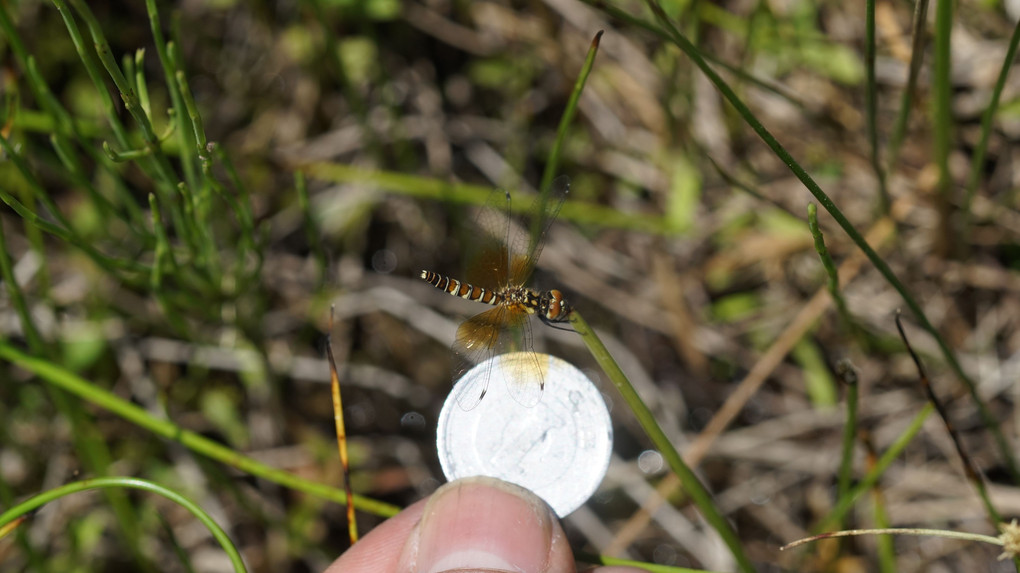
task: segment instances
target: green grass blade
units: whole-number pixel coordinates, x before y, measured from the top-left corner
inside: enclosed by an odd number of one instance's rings
[[[799,110],[806,112],[808,107],[805,103],[787,89],[783,87],[757,77],[738,67],[730,64],[709,54],[701,54],[706,60],[732,74],[741,81],[746,82],[785,100]],[[583,2],[601,10],[615,18],[623,21],[630,25],[641,28],[658,36],[663,40],[671,41],[671,37],[667,32],[651,23],[630,14],[618,7],[603,2],[599,0],[582,0]]]
[[[116,105],[107,89],[93,50],[89,49],[77,25],[63,1],[53,2],[64,22],[65,26],[87,74],[95,87],[103,107],[105,116],[113,132],[117,142],[122,148],[130,147],[130,141],[127,132],[119,118]]]
[[[200,505],[168,488],[156,483],[138,478],[108,477],[77,481],[37,494],[0,514],[0,527],[23,515],[35,511],[46,504],[71,494],[98,489],[135,489],[157,494],[164,497],[185,508],[205,525],[230,558],[235,571],[240,572],[246,571],[239,553],[227,534]]]
[[[29,355],[17,349],[5,340],[0,340],[0,357],[33,373],[52,385],[106,410],[140,427],[166,439],[175,441],[197,453],[250,474],[293,489],[343,504],[346,498],[343,490],[304,479],[262,463],[191,431],[185,430],[169,421],[153,417],[149,412],[102,389],[49,361]],[[386,517],[394,516],[401,509],[392,505],[356,495],[355,504],[358,509]]]
[[[14,308],[21,323],[21,327],[29,346],[34,354],[45,355],[45,345],[29,309],[23,292],[14,275],[13,267],[8,250],[6,236],[3,226],[2,216],[0,218],[0,274],[5,284],[11,304]]]
[[[991,99],[983,114],[982,119],[980,139],[974,151],[962,209],[965,218],[969,220],[970,212],[970,206],[984,170],[984,161],[993,121],[998,110],[1000,99],[1015,58],[1020,39],[1020,19],[1014,28],[1001,69],[992,93]]]
[[[953,234],[950,212],[953,201],[953,182],[949,167],[949,156],[951,148],[952,111],[951,106],[951,54],[952,2],[941,1],[936,3],[932,108],[933,156],[938,172],[936,201],[938,209],[940,227],[935,247],[946,253],[950,252],[955,241],[949,241]]]
[[[176,124],[176,133],[180,152],[181,169],[185,180],[192,189],[199,185],[199,175],[195,163],[194,158],[187,150],[194,148],[195,144],[192,138],[194,133],[184,112],[185,106],[181,93],[176,88],[175,68],[168,52],[168,43],[163,34],[160,19],[155,0],[146,0],[146,11],[149,18],[150,28],[157,54],[164,76],[164,84],[170,98],[173,113],[173,120]]]
[[[865,475],[847,494],[841,497],[834,508],[815,526],[811,528],[812,534],[816,534],[838,525],[844,520],[848,511],[852,508],[858,497],[873,487],[892,463],[914,439],[921,429],[925,421],[934,410],[934,406],[929,401],[911,421],[906,429],[880,458],[876,464]]]
[[[846,420],[843,427],[840,466],[838,471],[837,492],[837,498],[841,499],[849,493],[853,469],[853,459],[854,447],[857,441],[859,388],[857,372],[848,361],[842,361],[836,366],[837,375],[846,389],[845,401],[846,405]]]
[[[892,538],[888,536],[879,536],[876,540],[879,569],[881,573],[895,573],[898,569],[896,565],[896,554]],[[883,529],[891,527],[891,523],[887,509],[887,505],[881,484],[876,484],[872,488],[871,493],[874,528]],[[869,470],[874,464],[878,456],[870,433],[864,432],[861,440],[867,452],[867,466]]]
[[[195,102],[186,75],[183,70],[183,64],[176,48],[176,44],[170,43],[167,50],[174,65],[174,71],[175,87],[182,97],[192,129],[196,154],[205,165],[209,160],[208,144],[201,115]]]
[[[875,72],[876,48],[875,17],[875,8],[876,0],[866,0],[866,33],[865,38],[866,52],[865,56],[866,68],[866,118],[872,168],[875,172],[879,188],[879,195],[882,213],[888,215],[891,208],[891,201],[887,187],[885,172],[881,163],[877,119],[877,88]]]
[[[549,198],[552,182],[559,164],[562,147],[572,121],[575,115],[580,97],[593,66],[603,32],[599,30],[593,39],[581,70],[560,120],[555,140],[549,153],[540,183],[539,190],[540,195],[539,204],[530,224],[530,244],[533,248],[537,244],[544,222],[538,215],[545,212],[545,205]]]
[[[584,320],[576,308],[571,314],[570,322],[574,329],[581,337],[590,352],[633,412],[640,425],[654,445],[667,461],[672,471],[676,474],[687,493],[697,506],[705,518],[718,533],[733,555],[742,571],[754,571],[754,567],[745,553],[740,540],[724,516],[720,513],[708,491],[693,472],[684,462],[679,453],[659,426],[654,417],[596,334]]]
[[[560,158],[561,150],[571,122],[576,114],[577,107],[580,97],[593,66],[603,32],[599,30],[594,37],[579,75],[575,83],[571,94],[560,120],[555,141],[549,153],[540,183],[539,191],[543,194],[547,193],[556,174]]]
[[[133,273],[149,273],[148,267],[136,261],[109,257],[100,253],[87,242],[75,233],[43,187],[33,174],[23,159],[10,144],[6,138],[0,135],[0,145],[7,157],[17,168],[37,198],[46,205],[48,212],[62,224],[53,224],[26,206],[4,190],[0,188],[0,200],[7,204],[27,222],[37,226],[42,230],[60,238],[83,251],[99,266],[114,276],[128,284],[137,284],[137,279]],[[120,271],[128,271],[132,274],[125,274]]]
[[[307,175],[328,181],[365,183],[413,197],[473,205],[483,205],[492,190],[488,187],[461,183],[453,183],[437,179],[389,171],[370,170],[337,163],[312,163],[300,167]],[[665,217],[634,213],[625,213],[609,207],[566,201],[557,219],[607,228],[641,231],[647,233],[668,235],[674,233]],[[513,201],[514,212],[519,213],[528,206],[526,201]]]
[[[646,562],[602,556],[588,553],[581,551],[575,551],[574,553],[577,560],[587,563],[591,563],[606,566],[634,567],[641,571],[646,571],[649,573],[713,573],[712,571],[682,567],[662,565]]]
[[[838,269],[827,248],[817,220],[817,207],[812,203],[808,204],[808,226],[814,240],[815,249],[818,254],[828,279],[827,285],[828,291],[834,302],[840,319],[849,332],[855,335],[859,334],[854,321],[850,314],[844,298],[839,288],[839,282]]]
[[[321,289],[326,279],[327,259],[322,243],[318,220],[313,215],[304,171],[295,171],[295,188],[297,193],[298,205],[302,213],[303,224],[309,248],[316,263],[318,278],[318,285]]]
[[[109,450],[101,440],[93,422],[87,417],[80,404],[71,400],[59,388],[49,387],[49,394],[57,409],[72,425],[76,450],[83,459],[84,465],[96,474],[103,475],[108,471],[112,460]],[[0,274],[3,278],[9,295],[21,321],[23,330],[33,353],[47,362],[55,357],[53,346],[44,342],[35,324],[23,294],[16,280],[7,248],[5,232],[0,224]],[[127,498],[114,492],[108,492],[107,497],[114,511],[122,538],[137,563],[145,567],[147,560],[141,551],[136,527],[137,517]]]
[[[921,67],[924,60],[924,48],[927,36],[926,24],[929,0],[918,0],[915,6],[912,22],[912,33],[911,56],[907,81],[901,97],[900,106],[887,149],[887,165],[890,170],[894,169],[906,130],[910,114],[914,106],[914,100],[916,96],[916,86]]]
[[[923,328],[931,334],[938,344],[944,358],[956,375],[966,387],[978,409],[983,423],[992,434],[1004,462],[1015,484],[1020,482],[1020,469],[1009,445],[990,410],[978,394],[975,384],[964,371],[952,350],[941,335],[930,322],[919,304],[890,268],[853,226],[842,212],[806,171],[760,122],[715,71],[711,69],[692,44],[666,19],[663,11],[656,1],[648,0],[650,5],[664,27],[669,31],[674,42],[697,65],[744,120],[830,214],[859,249],[863,252],[891,286],[897,291]]]

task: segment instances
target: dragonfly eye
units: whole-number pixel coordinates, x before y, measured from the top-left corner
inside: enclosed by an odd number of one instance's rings
[[[541,316],[544,321],[555,322],[562,322],[567,320],[571,311],[569,304],[564,300],[561,292],[557,290],[551,290],[543,294],[540,306]]]

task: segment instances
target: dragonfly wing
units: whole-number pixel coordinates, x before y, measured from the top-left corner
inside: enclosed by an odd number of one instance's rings
[[[504,355],[503,370],[504,382],[509,393],[515,401],[526,407],[533,407],[540,401],[543,394],[546,375],[548,368],[548,355],[538,355],[533,348],[533,337],[530,320],[525,319],[519,328],[522,345],[519,351]]]
[[[558,214],[569,192],[571,180],[565,174],[554,179],[548,191],[536,197],[527,212],[532,217],[527,233],[519,233],[510,244],[509,279],[511,284],[523,284],[531,277],[545,243],[547,233]]]
[[[506,191],[497,189],[491,192],[484,206],[478,209],[474,219],[474,228],[466,249],[467,266],[464,278],[470,283],[489,289],[494,289],[508,285],[510,263],[507,250],[510,225],[510,196]]]
[[[506,319],[507,309],[501,305],[469,318],[459,326],[453,349],[456,359],[454,374],[454,384],[460,384],[465,374],[473,368],[499,352],[500,342],[505,336],[501,335]],[[461,390],[458,401],[463,410],[470,410],[477,406],[486,393],[491,375],[491,362],[485,370],[471,382],[474,387]]]
[[[532,350],[532,333],[527,313],[523,310],[510,306],[501,305],[466,320],[459,328],[453,349],[457,359],[454,373],[455,384],[469,383],[472,387],[459,390],[458,403],[463,410],[470,410],[478,405],[488,390],[494,378],[505,384],[508,391],[515,400],[526,406],[533,406],[540,400],[544,383],[544,373],[539,366],[539,359]],[[498,375],[493,372],[493,362],[487,362],[484,370],[469,380],[463,380],[463,375],[476,366],[494,356],[514,353]]]

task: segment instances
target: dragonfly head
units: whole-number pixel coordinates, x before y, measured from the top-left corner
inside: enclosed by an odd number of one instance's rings
[[[561,292],[557,290],[551,290],[542,293],[539,302],[539,316],[542,321],[548,323],[568,321],[572,309],[569,304],[565,301]]]

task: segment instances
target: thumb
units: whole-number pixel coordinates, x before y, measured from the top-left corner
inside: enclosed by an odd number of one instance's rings
[[[575,571],[572,556],[563,531],[549,507],[532,493],[515,485],[492,478],[477,477],[451,482],[437,490],[426,505],[421,520],[408,539],[402,553],[398,570],[419,573],[439,573],[445,571],[465,571],[547,573],[571,573]]]

